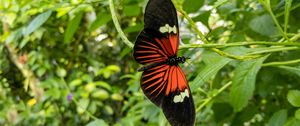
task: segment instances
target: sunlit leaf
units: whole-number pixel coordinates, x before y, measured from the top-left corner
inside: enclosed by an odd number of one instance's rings
[[[83,13],[81,12],[82,13],[78,13],[75,18],[74,18],[68,23],[64,36],[64,43],[68,43],[67,44],[72,42],[73,37],[77,30],[80,24],[82,19]]]
[[[123,100],[123,96],[119,94],[115,93],[116,94],[112,94],[111,97],[113,100],[118,101],[122,101]]]
[[[296,107],[300,107],[300,91],[298,90],[290,90],[288,93],[287,98],[290,104],[291,104]]]
[[[102,81],[98,81],[94,82],[96,86],[99,86],[109,91],[111,91],[112,90],[110,85],[106,82]]]
[[[102,89],[98,90],[96,90],[92,93],[92,97],[94,97],[95,98],[103,101],[109,98],[109,93],[106,91]]]
[[[107,23],[111,20],[111,15],[108,13],[99,13],[98,15],[97,13],[97,18],[96,19],[91,25],[89,28],[89,31],[93,31]]]
[[[87,124],[86,126],[109,126],[105,121],[101,119],[102,120],[96,119],[98,120],[95,120]]]
[[[41,26],[45,23],[52,13],[52,10],[48,10],[50,11],[47,11],[41,14],[34,18],[26,28],[23,33],[26,37],[28,35],[30,34]]]
[[[59,77],[65,77],[67,73],[65,69],[63,68],[57,68],[56,73]]]
[[[295,119],[296,117],[299,121],[300,119],[300,109],[296,110],[295,115]]]

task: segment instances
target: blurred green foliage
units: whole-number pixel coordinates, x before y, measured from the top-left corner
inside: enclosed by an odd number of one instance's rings
[[[140,89],[140,79],[141,73],[135,70],[139,67],[132,57],[132,49],[124,43],[119,34],[112,19],[119,19],[120,26],[128,39],[133,42],[143,27],[143,15],[147,0],[113,0],[117,17],[112,17],[110,6],[112,0],[74,0],[64,1],[24,0],[0,0],[0,13],[1,25],[0,34],[0,125],[69,125],[106,126],[110,125],[119,126],[139,126],[143,125],[152,126],[163,126],[168,124],[160,109],[147,100]],[[210,43],[204,44],[221,44],[226,45],[243,42],[245,45],[220,48],[221,51],[238,56],[258,54],[260,58],[240,60],[233,59],[224,55],[219,55],[209,48],[195,48],[181,49],[179,54],[192,58],[181,66],[187,75],[193,95],[197,111],[196,124],[205,126],[224,125],[241,126],[239,125],[300,126],[300,54],[299,45],[288,46],[284,43],[299,43],[300,39],[300,0],[172,0],[177,5],[182,7],[196,23],[203,32]],[[193,25],[185,19],[183,15],[179,14],[179,20],[181,35],[184,44],[197,44],[202,43],[193,29]],[[282,46],[273,46],[262,44],[247,45],[248,42],[263,42],[281,42]]]

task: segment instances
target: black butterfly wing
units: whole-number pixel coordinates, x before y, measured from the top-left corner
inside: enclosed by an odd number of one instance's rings
[[[171,0],[149,0],[148,5],[147,3],[146,10],[144,16],[144,21],[146,30],[147,29],[153,29],[159,31],[160,27],[164,26],[167,24],[172,27],[174,27],[174,25],[177,29],[178,31],[178,24],[177,13],[175,8]]]
[[[153,103],[162,108],[165,115],[169,122],[174,126],[193,126],[195,119],[195,112],[193,99],[187,82],[185,77],[180,67],[176,65],[171,66],[167,64],[167,60],[171,57],[177,57],[178,48],[179,42],[179,33],[176,9],[170,0],[149,0],[146,8],[145,15],[145,26],[144,30],[140,33],[136,41],[134,48],[134,57],[137,62],[146,65],[140,70],[144,71],[141,80],[141,87],[146,96],[150,99]]]
[[[176,10],[171,0],[149,0],[148,4],[147,4],[144,16],[144,23],[145,21],[144,30],[140,34],[137,39],[134,48],[134,57],[136,61],[142,64],[148,64],[157,62],[161,62],[165,61],[169,57],[176,57],[178,49],[179,43],[179,34],[177,14]]]
[[[193,99],[186,79],[180,67],[176,65],[172,66],[166,64],[162,64],[164,65],[159,65],[151,68],[144,71],[141,80],[141,87],[145,95],[154,103],[158,106],[162,108],[165,115],[168,120],[172,126],[193,126],[195,119],[195,111]]]

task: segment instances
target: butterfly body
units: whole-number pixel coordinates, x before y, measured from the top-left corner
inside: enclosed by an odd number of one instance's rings
[[[145,24],[143,29],[137,38],[135,43],[133,56],[137,62],[145,65],[137,70],[143,72],[141,79],[141,87],[145,95],[156,105],[162,108],[164,114],[172,126],[193,126],[195,119],[195,111],[193,99],[185,76],[179,65],[180,63],[184,63],[187,58],[183,56],[177,56],[179,44],[179,30],[176,10],[171,0],[149,0],[145,11],[144,20]]]

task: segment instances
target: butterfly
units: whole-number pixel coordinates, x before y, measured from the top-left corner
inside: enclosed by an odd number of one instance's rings
[[[138,69],[138,71],[143,71],[141,78],[141,87],[145,95],[156,105],[162,108],[164,114],[172,126],[193,126],[195,121],[195,110],[194,103],[188,83],[182,70],[178,64],[185,62],[187,58],[183,56],[179,57],[177,55],[180,40],[179,35],[177,12],[171,0],[149,0],[148,4],[147,4],[144,16],[144,28],[138,36],[135,43],[133,56],[137,62],[144,65],[144,66]]]

